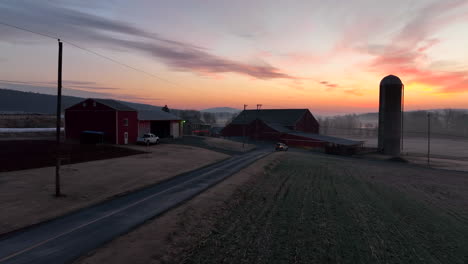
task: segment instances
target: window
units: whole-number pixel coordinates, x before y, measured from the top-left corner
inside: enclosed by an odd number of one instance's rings
[[[124,126],[128,126],[129,121],[128,118],[124,118],[126,119],[123,119],[123,124]]]
[[[82,105],[85,109],[87,105],[88,104],[84,103]]]

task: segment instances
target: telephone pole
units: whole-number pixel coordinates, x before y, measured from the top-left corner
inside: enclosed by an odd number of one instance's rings
[[[259,112],[261,108],[262,104],[257,104],[256,118],[255,123],[255,135],[257,142],[258,140],[258,126]]]
[[[405,102],[404,95],[405,92],[404,87],[404,83],[402,86],[402,96],[401,113],[401,151],[400,149],[401,154],[403,154],[404,148],[404,106]]]
[[[62,83],[62,57],[63,43],[58,39],[59,50],[58,57],[58,77],[57,86],[58,90],[57,97],[56,123],[56,164],[55,187],[55,197],[61,197],[60,178],[60,161],[61,163],[60,156],[60,146],[61,112],[61,105]]]
[[[246,123],[246,111],[245,113],[246,107],[249,105],[245,104],[244,105],[244,109],[243,114],[242,112],[244,118],[243,131],[243,149],[245,152],[245,145],[246,137],[245,133]]]
[[[428,141],[427,152],[427,166],[430,166],[430,150],[431,130],[431,114],[429,111],[427,115],[428,119],[428,126],[427,130],[428,134],[427,137]]]

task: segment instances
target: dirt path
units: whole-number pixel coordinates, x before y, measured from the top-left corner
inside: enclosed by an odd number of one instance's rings
[[[242,200],[232,207],[227,215],[219,219],[209,237],[199,242],[184,263],[466,263],[468,259],[468,210],[460,204],[468,198],[468,175],[381,162],[379,163],[307,154],[288,153],[288,158],[269,171],[255,183],[245,187]],[[429,183],[433,183],[437,191],[439,187],[450,197],[439,203],[440,194],[430,197],[425,187]]]

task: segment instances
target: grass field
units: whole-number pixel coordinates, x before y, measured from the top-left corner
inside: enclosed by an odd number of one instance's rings
[[[290,153],[284,160],[257,179],[244,190],[242,199],[231,205],[230,213],[218,221],[214,230],[190,250],[184,263],[468,263],[468,174],[428,169],[388,162],[365,161],[301,153]]]
[[[49,140],[6,140],[0,142],[0,172],[4,172],[11,171],[52,166],[56,165],[56,145],[55,141]],[[145,153],[142,151],[111,145],[92,145],[72,143],[61,143],[61,150],[62,164],[68,164],[122,157]]]
[[[431,137],[431,155],[457,159],[468,160],[468,137]],[[428,140],[426,136],[414,137],[405,136],[403,139],[403,143],[404,147],[402,153],[407,154],[427,154]],[[364,146],[369,147],[377,147],[378,140],[376,136],[358,136],[337,134],[331,136],[341,137],[360,141],[364,141]]]
[[[249,151],[256,147],[254,146],[256,145],[248,144],[243,145],[241,142],[239,142],[227,139],[217,138],[213,137],[195,136],[185,136],[176,140],[169,140],[168,142],[175,144],[179,144],[186,145],[203,148],[222,153],[229,155],[241,154],[247,151]],[[161,141],[165,142],[166,140]]]

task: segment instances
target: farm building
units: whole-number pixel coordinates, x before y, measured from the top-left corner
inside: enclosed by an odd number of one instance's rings
[[[200,119],[201,118],[194,117],[190,117],[183,120],[185,121],[184,126],[184,134],[187,135],[193,135],[206,136],[210,134],[210,131],[211,125],[207,124]]]
[[[245,110],[238,115],[233,121],[222,130],[221,134],[226,137],[240,137],[244,136],[254,140],[261,140],[280,141],[292,146],[296,146],[325,149],[327,152],[342,153],[353,153],[358,147],[362,146],[362,142],[322,135],[318,134],[319,130],[319,124],[312,114],[308,109],[276,109],[268,110]]]
[[[182,120],[174,114],[159,110],[153,110],[149,111],[138,111],[138,133],[139,137],[146,133],[153,133],[161,138],[170,137],[176,138],[180,137],[183,133],[182,128]]]
[[[271,139],[271,132],[285,129],[313,133],[318,133],[319,129],[319,125],[317,121],[308,109],[267,109],[265,110],[244,110],[228,125],[222,131],[223,136],[243,136],[245,130],[246,135],[254,139]]]
[[[151,111],[138,111],[124,104],[114,100],[108,99],[87,99],[70,107],[65,110],[65,135],[68,140],[83,140],[84,136],[88,135],[101,137],[100,141],[118,144],[128,144],[136,142],[137,137],[150,132],[162,137],[178,137],[182,136],[182,123],[180,119],[174,115],[159,110]]]

